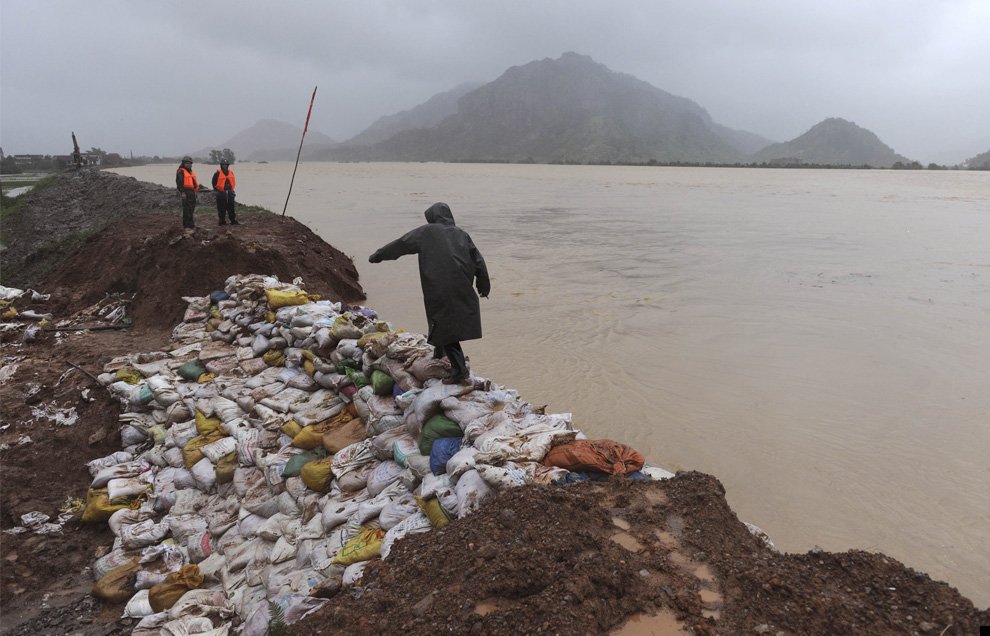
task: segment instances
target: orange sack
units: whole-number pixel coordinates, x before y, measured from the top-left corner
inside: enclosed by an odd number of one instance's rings
[[[544,465],[564,468],[572,472],[595,471],[611,474],[624,475],[641,470],[645,462],[644,456],[634,449],[624,444],[608,439],[598,440],[577,440],[556,446],[550,450],[543,460]]]

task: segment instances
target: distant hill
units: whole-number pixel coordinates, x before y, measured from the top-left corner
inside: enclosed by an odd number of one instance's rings
[[[974,170],[990,170],[990,149],[988,151],[975,156],[967,160],[964,165],[969,169]]]
[[[458,100],[467,93],[479,87],[481,83],[471,82],[462,84],[449,91],[435,95],[425,102],[413,108],[380,118],[358,135],[344,142],[345,145],[357,145],[362,146],[371,145],[385,140],[402,131],[435,127],[445,119],[458,112]]]
[[[254,161],[267,160],[295,160],[303,128],[278,120],[264,119],[235,135],[226,141],[193,153],[195,157],[207,158],[212,149],[231,148],[237,159]],[[306,146],[312,150],[313,146],[328,146],[336,143],[331,138],[310,128],[306,135]]]
[[[808,164],[889,167],[898,162],[909,163],[910,160],[899,154],[885,144],[872,132],[842,118],[828,118],[816,125],[802,135],[790,141],[771,145],[754,154],[753,161],[782,164]]]
[[[758,136],[717,125],[703,108],[691,100],[670,94],[631,76],[615,72],[585,56],[567,52],[558,59],[546,59],[511,68],[494,81],[461,95],[455,112],[431,128],[407,129],[370,145],[359,146],[348,141],[313,158],[343,160],[565,162],[585,163],[598,162],[735,162],[747,160],[747,153],[767,142]]]

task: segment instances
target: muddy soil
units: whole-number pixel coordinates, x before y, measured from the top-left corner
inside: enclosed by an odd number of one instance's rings
[[[990,617],[953,589],[882,555],[862,552],[778,554],[752,535],[728,507],[721,484],[712,476],[684,472],[669,482],[585,482],[565,487],[530,487],[510,490],[475,514],[428,534],[413,536],[397,544],[389,561],[370,564],[360,587],[337,594],[323,610],[292,627],[295,634],[517,634],[786,633],[974,634]],[[38,511],[55,518],[67,502],[84,497],[91,478],[84,463],[120,448],[117,420],[121,408],[93,378],[114,355],[161,349],[185,308],[181,296],[206,295],[233,273],[269,273],[286,280],[302,276],[308,291],[351,303],[364,298],[352,262],[302,225],[259,210],[242,209],[243,225],[218,227],[210,194],[202,195],[194,234],[182,233],[177,195],[165,188],[106,173],[87,171],[60,176],[49,188],[34,193],[4,222],[1,283],[53,294],[49,302],[15,303],[18,309],[55,314],[48,327],[31,343],[9,334],[0,348],[0,530],[14,529],[23,514]],[[92,562],[113,543],[105,525],[83,525],[75,514],[56,535],[0,533],[0,634],[128,634],[134,621],[118,620],[123,608],[90,597]],[[126,329],[57,332],[50,326],[105,299],[107,294],[133,295]]]

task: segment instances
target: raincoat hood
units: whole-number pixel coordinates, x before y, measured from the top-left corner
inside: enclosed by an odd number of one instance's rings
[[[455,225],[454,219],[451,211],[447,203],[437,202],[425,211],[425,216],[427,223],[438,223],[446,225]]]

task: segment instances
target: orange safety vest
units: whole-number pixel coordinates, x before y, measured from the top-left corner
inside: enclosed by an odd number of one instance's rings
[[[183,185],[184,189],[194,191],[198,190],[198,181],[194,172],[180,167],[179,169],[183,174]]]
[[[230,187],[233,191],[236,187],[236,180],[233,171],[228,169],[228,173],[225,175],[221,169],[217,171],[218,176],[217,180],[216,189],[221,192],[225,190],[226,182],[228,179],[230,182]]]

